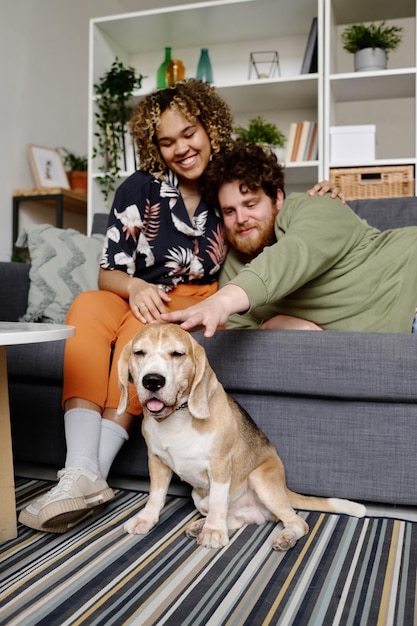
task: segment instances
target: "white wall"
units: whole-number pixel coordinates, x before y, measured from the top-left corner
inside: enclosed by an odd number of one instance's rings
[[[88,34],[90,18],[126,12],[180,4],[189,4],[192,0],[0,0],[0,86],[0,216],[2,226],[0,230],[0,261],[10,260],[12,249],[12,189],[32,188],[34,184],[27,156],[27,145],[31,143],[54,148],[62,146],[81,154],[87,153]],[[46,221],[40,212],[36,217],[36,221]],[[26,216],[26,221],[35,219],[33,212]],[[25,213],[23,212],[21,223],[25,224]]]

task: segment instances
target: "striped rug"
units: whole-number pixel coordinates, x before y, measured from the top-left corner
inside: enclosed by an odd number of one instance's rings
[[[358,519],[340,515],[300,512],[310,527],[310,533],[285,554],[271,550],[272,524],[246,527],[234,533],[228,546],[220,550],[208,550],[199,547],[184,535],[185,527],[198,516],[189,498],[169,496],[160,524],[145,537],[125,535],[122,530],[123,522],[146,502],[147,494],[118,489],[115,497],[102,514],[62,535],[44,534],[19,526],[19,538],[0,545],[0,624],[10,626],[49,625],[120,625],[231,626],[279,624],[283,626],[362,625],[413,626],[415,617],[417,546],[417,523],[383,518]],[[18,509],[50,487],[50,482],[18,478],[16,484]]]

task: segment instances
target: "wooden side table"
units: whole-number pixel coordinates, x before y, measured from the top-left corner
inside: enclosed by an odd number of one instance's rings
[[[42,323],[6,322],[0,322],[0,503],[0,543],[17,537],[16,506],[14,483],[14,473],[9,404],[6,350],[7,345],[45,342],[65,339],[75,334],[74,326]]]
[[[61,188],[53,188],[42,187],[38,188],[28,189],[20,190],[22,189],[13,190],[13,202],[12,211],[13,209],[12,247],[14,247],[19,233],[19,210],[21,202],[37,202],[45,206],[50,206],[55,207],[55,225],[59,228],[63,228],[63,222],[64,210],[77,214],[87,215],[87,197],[78,192]]]

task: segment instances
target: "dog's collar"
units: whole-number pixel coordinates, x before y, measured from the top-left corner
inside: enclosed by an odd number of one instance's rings
[[[187,401],[185,402],[176,408],[174,412],[177,411],[184,409],[188,407],[188,403]],[[154,416],[154,420],[155,419],[160,423],[166,420],[171,414],[164,417],[160,418]]]

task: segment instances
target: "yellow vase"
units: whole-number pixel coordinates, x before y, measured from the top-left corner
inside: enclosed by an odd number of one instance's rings
[[[185,76],[185,68],[181,60],[175,59],[171,59],[167,66],[166,73],[168,86],[172,86],[178,81],[184,80]]]

